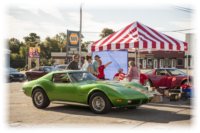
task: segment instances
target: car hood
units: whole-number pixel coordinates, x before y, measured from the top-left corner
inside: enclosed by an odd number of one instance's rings
[[[124,82],[114,81],[103,81],[105,84],[111,87],[113,87],[111,88],[127,96],[133,96],[134,94],[134,97],[138,97],[138,98],[142,96],[153,97],[153,94],[151,93],[145,88],[141,85],[137,83]]]
[[[153,94],[146,90],[144,87],[137,83],[124,82],[114,81],[87,81],[87,84],[96,84],[97,86],[99,85],[101,87],[107,87],[121,94],[125,97],[127,98],[134,97],[136,99],[138,98],[153,97]]]
[[[10,72],[10,74],[15,75],[25,75],[23,73],[17,72]]]

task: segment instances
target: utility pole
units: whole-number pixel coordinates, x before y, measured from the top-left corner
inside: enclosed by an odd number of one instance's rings
[[[81,67],[81,44],[82,38],[81,40],[82,30],[82,3],[80,6],[80,25],[79,38],[79,67]]]

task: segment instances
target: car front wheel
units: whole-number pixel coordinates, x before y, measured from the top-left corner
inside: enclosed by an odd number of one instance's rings
[[[38,88],[34,90],[32,95],[32,99],[34,106],[40,109],[46,108],[50,103],[49,99],[45,92],[43,92],[45,91],[39,88]]]
[[[108,98],[101,92],[97,92],[93,94],[92,95],[89,100],[89,104],[90,108],[94,113],[101,114],[109,112],[111,108],[111,104]]]

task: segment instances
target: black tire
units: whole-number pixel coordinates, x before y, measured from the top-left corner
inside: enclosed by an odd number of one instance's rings
[[[188,84],[191,84],[191,81],[189,79],[189,83],[188,80],[184,80],[181,84],[182,85],[190,83]]]
[[[110,101],[104,93],[100,92],[97,92],[93,93],[89,99],[89,106],[91,110],[95,113],[99,114],[103,114],[108,113],[111,109],[112,105],[111,107],[111,103]],[[101,101],[100,105],[97,105],[99,101],[100,103]],[[96,107],[98,106],[103,106],[101,107]]]
[[[48,107],[48,106],[50,103],[49,99],[44,90],[40,88],[36,88],[33,92],[32,97],[32,101],[35,107],[41,109]]]

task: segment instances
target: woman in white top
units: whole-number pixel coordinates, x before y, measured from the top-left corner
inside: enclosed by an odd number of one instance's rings
[[[93,74],[93,75],[97,75],[97,74],[94,70],[93,63],[92,65],[92,60],[91,56],[86,56],[86,59],[83,65],[81,70],[87,71]]]

